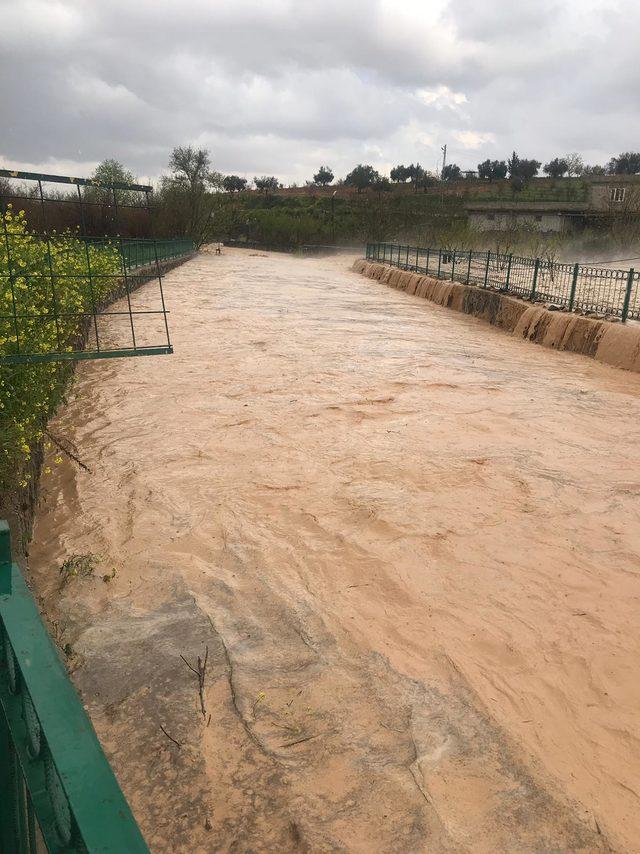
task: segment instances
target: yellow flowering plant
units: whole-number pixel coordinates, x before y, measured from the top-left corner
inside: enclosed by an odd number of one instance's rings
[[[47,240],[29,230],[24,213],[9,206],[0,222],[0,359],[4,355],[70,352],[81,347],[92,315],[119,288],[122,263],[118,247],[107,240],[88,242],[69,231],[51,235]],[[53,361],[14,365],[0,364],[0,490],[28,484],[27,466],[42,435],[47,419],[62,399],[71,371],[69,364]]]

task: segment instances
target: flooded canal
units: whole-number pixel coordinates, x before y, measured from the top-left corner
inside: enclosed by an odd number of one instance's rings
[[[221,258],[206,252],[168,274],[165,281],[175,356],[80,363],[72,397],[51,424],[52,434],[72,440],[88,472],[65,460],[44,477],[30,558],[34,584],[100,737],[152,851],[415,852],[640,851],[640,620],[640,376],[513,339],[482,322],[406,295],[348,271],[352,258],[307,259],[227,249]],[[57,569],[71,555],[93,554],[94,574],[63,581]],[[206,660],[202,693],[195,671]],[[144,287],[133,299],[144,306]]]

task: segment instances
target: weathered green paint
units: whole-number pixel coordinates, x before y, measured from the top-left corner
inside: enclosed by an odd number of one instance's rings
[[[112,189],[132,190],[146,192],[151,192],[153,188],[147,185],[142,185],[122,183],[109,183],[100,181],[96,179],[87,179],[38,173],[0,169],[0,177],[9,178],[14,178],[20,180],[29,180],[70,184],[77,184],[83,186],[89,186],[101,188]]]
[[[138,356],[164,355],[173,353],[173,345],[153,347],[143,347],[113,350],[79,351],[68,353],[22,354],[8,354],[0,360],[2,364],[10,365],[29,364],[39,362],[89,360],[118,358]]]
[[[540,259],[536,257],[534,264],[534,269],[532,285],[531,294],[531,298],[532,302],[535,298],[538,278],[540,263]]]
[[[573,271],[571,287],[568,310],[572,311],[574,307],[576,290],[579,271],[579,264],[575,263]]]
[[[634,268],[630,268],[628,272],[622,313],[622,322],[626,322],[628,316],[629,308],[635,273]]]
[[[0,595],[0,622],[2,629],[4,667],[0,668],[0,760],[2,764],[0,778],[0,817],[12,820],[11,843],[7,846],[5,822],[2,828],[3,854],[27,852],[31,821],[25,797],[25,785],[49,852],[86,851],[90,854],[141,854],[148,849],[101,748],[98,739],[42,621],[32,596],[17,566],[11,564],[12,593]],[[35,712],[36,741],[27,726],[26,701]],[[64,815],[70,815],[69,826],[65,826]]]
[[[507,272],[506,277],[505,288],[508,292],[509,287],[511,271],[512,267],[512,258],[513,258],[512,254],[509,254],[508,259]]]
[[[10,531],[7,520],[0,520],[0,595],[5,595],[11,593],[11,554]]]
[[[576,308],[586,311],[601,310],[621,318],[625,322],[629,317],[640,320],[640,305],[634,295],[634,286],[638,287],[639,275],[634,269],[624,270],[601,269],[557,262],[543,262],[538,258],[524,258],[494,253],[495,262],[491,269],[492,253],[487,250],[483,276],[477,274],[471,279],[473,259],[480,264],[485,257],[484,253],[469,252],[466,273],[458,268],[466,256],[461,251],[461,258],[457,258],[457,251],[416,247],[415,265],[417,270],[423,271],[428,275],[435,275],[430,269],[430,253],[438,253],[436,277],[466,282],[513,292],[518,296],[535,300],[542,286],[545,299],[554,300],[570,311]],[[379,257],[382,245],[384,262],[396,266],[410,268],[408,260],[411,247],[388,244],[377,244],[378,251],[372,250],[370,255]],[[590,286],[578,289],[581,269]],[[452,265],[450,274],[441,270],[444,260]],[[568,273],[572,276],[568,295],[565,283]],[[426,254],[425,267],[420,267],[420,253]],[[594,289],[593,284],[600,278],[599,287]],[[548,271],[550,282],[544,276]],[[553,291],[554,284],[558,289]]]

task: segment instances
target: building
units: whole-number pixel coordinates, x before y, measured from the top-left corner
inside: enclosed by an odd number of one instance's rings
[[[496,187],[492,196],[467,201],[464,206],[472,226],[482,231],[504,231],[519,227],[535,228],[545,233],[559,233],[574,230],[585,225],[590,220],[602,220],[625,215],[640,216],[640,175],[597,175],[551,181],[547,179],[534,179],[522,192],[513,191],[507,180]]]

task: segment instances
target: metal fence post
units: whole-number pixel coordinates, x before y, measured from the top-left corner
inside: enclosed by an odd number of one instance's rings
[[[11,554],[10,531],[8,522],[4,520],[0,520],[0,595],[6,595],[11,593]]]
[[[452,262],[451,281],[455,280],[454,279],[455,268],[456,258],[456,254],[457,250],[453,250]]]
[[[469,256],[467,272],[466,282],[467,286],[470,282],[470,277],[472,258],[472,252],[470,249],[469,254]]]
[[[406,254],[405,267],[408,268],[409,264],[409,250],[410,248],[408,244],[406,247]]]
[[[569,311],[572,311],[574,306],[577,283],[579,268],[579,264],[575,263],[573,271],[571,288],[569,302]]]
[[[3,851],[10,851],[15,850],[14,827],[14,807],[12,766],[15,760],[10,740],[10,734],[8,725],[0,709],[0,843]]]
[[[530,298],[533,301],[535,298],[540,263],[540,259],[536,257],[534,264],[534,269],[532,287],[531,291]]]
[[[430,248],[427,248],[426,263],[426,267],[425,274],[428,275],[429,271]]]
[[[512,262],[512,255],[511,253],[508,257],[507,271],[506,278],[505,288],[508,292],[509,286],[510,278]]]
[[[631,294],[635,273],[634,268],[630,268],[627,277],[626,289],[622,311],[622,322],[626,322],[628,316]]]
[[[415,269],[417,273],[419,270],[419,249],[420,248],[416,247],[416,252]]]
[[[442,250],[440,247],[439,252],[438,263],[437,276],[435,276],[439,279],[440,278],[441,266],[442,254]]]
[[[487,288],[490,262],[490,256],[491,254],[489,249],[487,252],[487,258],[485,271],[484,282],[484,288]]]

